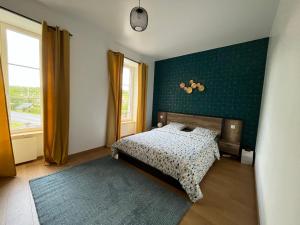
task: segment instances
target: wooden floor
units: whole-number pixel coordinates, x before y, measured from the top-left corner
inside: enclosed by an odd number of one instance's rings
[[[230,159],[223,158],[216,162],[205,177],[201,183],[201,188],[204,195],[203,199],[193,205],[183,218],[180,224],[185,225],[258,225],[257,217],[254,176],[253,167],[242,165],[238,162]],[[43,160],[38,160],[17,166],[17,178],[0,178],[0,225],[37,225],[39,224],[33,200],[31,194],[28,182],[31,179],[49,174],[66,167],[72,166],[110,154],[109,149],[101,148],[71,156],[68,164],[62,167],[44,165]],[[184,192],[174,188],[167,184],[144,172],[143,173],[147,176],[155,180],[173,191],[185,196]]]

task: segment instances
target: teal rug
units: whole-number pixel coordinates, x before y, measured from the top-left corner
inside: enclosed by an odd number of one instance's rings
[[[53,174],[30,181],[30,185],[37,211],[39,219],[41,225],[173,225],[178,224],[185,213],[191,205],[189,200],[171,191],[148,178],[136,169],[130,167],[124,162],[120,160],[115,160],[110,157],[105,157],[100,159],[76,166]]]

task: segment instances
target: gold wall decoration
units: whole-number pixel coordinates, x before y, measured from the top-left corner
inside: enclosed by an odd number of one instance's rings
[[[195,89],[195,91],[198,90],[199,92],[203,92],[205,91],[205,87],[204,84],[197,82],[193,81],[195,80],[190,80],[188,85],[187,86],[184,82],[180,82],[179,87],[184,90],[187,94],[191,94]]]

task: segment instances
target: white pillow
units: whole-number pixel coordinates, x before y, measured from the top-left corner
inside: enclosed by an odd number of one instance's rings
[[[174,122],[170,122],[169,124],[159,129],[171,130],[175,130],[179,131],[185,128],[187,126],[185,125],[180,123]]]
[[[219,134],[215,131],[205,128],[199,127],[197,127],[190,133],[201,136],[210,137],[213,139],[215,139],[218,135]]]

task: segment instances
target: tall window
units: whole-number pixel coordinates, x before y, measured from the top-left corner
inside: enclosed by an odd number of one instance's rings
[[[36,34],[10,27],[2,26],[3,31],[1,39],[3,39],[2,44],[4,47],[3,55],[5,80],[7,93],[8,111],[9,111],[10,123],[12,133],[19,132],[23,132],[42,129],[41,110],[42,112],[41,95],[41,83],[40,60],[40,36]]]
[[[137,88],[135,84],[137,83],[137,67],[136,63],[133,62],[125,58],[124,63],[123,69],[122,88],[122,109],[121,114],[122,112],[121,118],[122,122],[133,122],[135,121],[136,109],[136,88]]]
[[[133,120],[133,72],[131,68],[129,67],[124,66],[123,71],[122,90],[122,121],[128,121]]]

